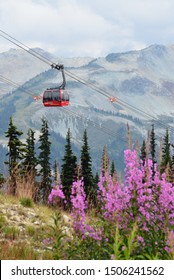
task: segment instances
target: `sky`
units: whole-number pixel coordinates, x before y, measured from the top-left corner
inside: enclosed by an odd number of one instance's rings
[[[96,57],[102,57],[112,53],[123,52],[142,49],[153,44],[158,44],[169,45],[174,44],[174,0],[24,0],[0,0],[0,30],[2,30],[23,43],[32,48],[39,47],[60,57],[81,57],[85,56]],[[17,48],[11,43],[10,43],[0,36],[0,52],[8,51],[11,48]]]

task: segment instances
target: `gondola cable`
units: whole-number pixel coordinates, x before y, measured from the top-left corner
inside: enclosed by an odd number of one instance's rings
[[[0,36],[1,36],[12,43],[26,51],[30,54],[39,59],[43,62],[46,63],[51,66],[55,64],[56,66],[56,64],[51,61],[45,57],[46,56],[41,55],[35,51],[34,50],[30,51],[29,47],[28,47],[5,32],[1,30],[0,31],[2,34],[3,32],[3,36],[1,33]],[[166,127],[166,125],[156,117],[152,115],[151,115],[144,111],[134,106],[129,104],[130,103],[125,102],[120,99],[116,97],[117,103],[135,112],[137,112],[142,115],[144,115],[152,120],[157,120],[155,121],[161,125]],[[76,75],[67,70],[65,71],[66,75],[67,75],[73,79],[89,87],[103,95],[109,98],[111,98],[111,95],[106,91],[104,91],[98,87],[91,83],[84,80],[80,78]],[[168,126],[168,129],[172,130],[172,126]]]
[[[120,135],[118,133],[114,132],[110,129],[107,127],[103,125],[101,125],[96,121],[92,120],[88,118],[86,118],[82,115],[69,109],[70,108],[62,108],[65,112],[74,117],[74,116],[80,119],[81,120],[86,121],[86,122],[91,124],[94,127],[100,131],[112,137],[118,137],[127,145],[128,142],[126,137],[126,140],[125,137],[120,137]],[[9,79],[4,77],[5,76],[0,75],[0,80],[8,84],[13,86],[14,87],[18,90],[23,91],[31,96],[36,100],[39,100],[34,98],[35,97],[34,93],[30,90],[24,88],[24,86]]]
[[[96,128],[100,130],[104,133],[111,136],[112,137],[117,137],[118,135],[119,134],[115,133],[107,127],[103,126],[101,127],[96,121],[86,118],[82,115],[71,110],[66,108],[67,109],[63,108],[65,112],[72,116],[75,116],[91,124]],[[21,85],[15,82],[10,80],[10,79],[3,77],[5,76],[0,75],[0,80],[14,87],[18,90],[23,91],[28,94],[34,98],[34,93],[31,91],[24,88],[23,85]],[[123,137],[122,140],[126,142],[126,141]]]
[[[45,57],[46,56],[41,55],[35,51],[33,49],[32,52],[31,52],[29,47],[25,45],[21,42],[8,34],[5,32],[1,30],[0,31],[2,33],[6,35],[4,35],[0,34],[0,36],[1,36],[12,43],[26,51],[30,54],[37,58],[43,62],[44,62],[51,66],[56,64]],[[73,79],[91,88],[104,96],[108,98],[111,98],[111,95],[106,91],[104,91],[92,83],[86,81],[74,74],[69,71],[65,70],[66,75],[67,75]],[[139,112],[141,114],[143,114],[150,118],[158,120],[159,119],[154,116],[150,115],[142,110],[139,109],[132,105],[131,105],[116,97],[118,104],[131,108],[135,111],[135,110]],[[14,42],[15,41],[17,42]]]

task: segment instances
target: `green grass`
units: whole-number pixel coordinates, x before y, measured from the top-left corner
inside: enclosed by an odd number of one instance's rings
[[[5,239],[12,240],[17,240],[19,238],[20,232],[19,228],[18,228],[14,226],[4,226],[3,228],[3,232],[2,230]]]
[[[19,200],[22,206],[23,205],[25,207],[31,207],[29,208],[33,207],[33,203],[32,199],[28,198],[22,198]]]
[[[7,241],[5,241],[0,243],[0,256],[1,260],[34,260],[39,259],[39,255],[30,245],[25,242],[21,242],[13,244],[12,244]]]
[[[6,219],[1,213],[0,216],[0,230],[6,223]]]
[[[71,227],[71,222],[67,226],[62,217],[63,214],[69,215],[69,213],[65,213],[64,211],[37,204],[32,201],[32,208],[25,199],[24,206],[21,202],[21,199],[0,194],[0,258],[2,259],[37,260],[42,259],[47,260],[106,260],[115,259],[119,260],[140,259],[160,259],[160,248],[153,253],[150,248],[147,248],[138,255],[137,250],[138,246],[137,241],[137,237],[139,234],[139,230],[136,224],[132,225],[128,236],[123,236],[119,228],[115,224],[111,224],[108,220],[99,219],[98,214],[93,209],[87,213],[87,221],[95,228],[103,227],[103,237],[101,241],[96,241],[89,237],[82,239],[81,236],[74,233]],[[166,254],[166,259],[174,259],[174,251],[167,255]]]

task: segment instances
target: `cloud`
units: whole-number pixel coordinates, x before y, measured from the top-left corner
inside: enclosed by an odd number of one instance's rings
[[[127,51],[133,49],[139,49],[154,43],[172,43],[174,33],[173,28],[174,21],[172,13],[174,9],[174,1],[170,0],[109,0],[105,1],[97,0],[25,0],[6,0],[0,2],[0,28],[15,38],[32,47],[41,47],[46,50],[54,52],[59,56],[104,56],[111,52],[116,52]],[[5,43],[3,38],[0,38],[0,51],[4,50],[11,45],[7,42]]]

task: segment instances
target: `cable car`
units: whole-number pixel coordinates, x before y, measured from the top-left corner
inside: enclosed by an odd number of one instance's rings
[[[52,64],[51,66],[56,69],[61,70],[63,79],[63,83],[59,86],[54,88],[49,88],[44,91],[43,96],[43,103],[45,107],[55,107],[60,106],[58,107],[68,106],[69,104],[69,95],[67,91],[68,90],[65,90],[66,81],[64,71],[64,66],[62,65],[56,64]]]
[[[67,106],[69,105],[69,96],[66,90],[61,89],[57,88],[59,89],[53,88],[55,89],[48,89],[44,91],[43,98],[43,103],[45,107],[46,107]]]

